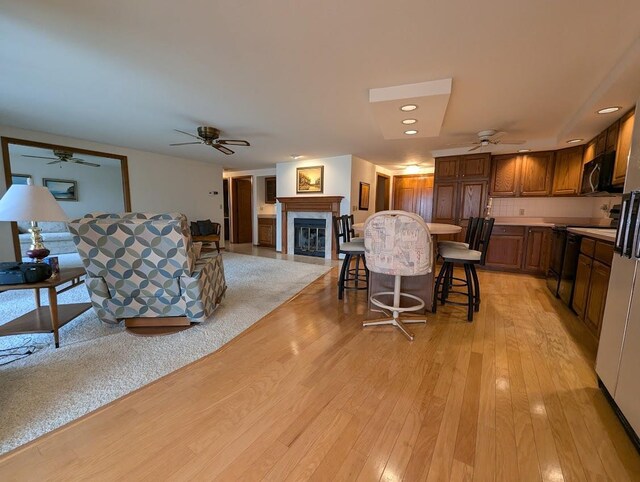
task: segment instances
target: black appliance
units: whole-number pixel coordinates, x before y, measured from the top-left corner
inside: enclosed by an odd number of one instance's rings
[[[51,277],[52,273],[52,269],[50,265],[46,263],[35,263],[29,262],[25,263],[19,262],[2,262],[0,265],[0,285],[6,285],[32,283],[43,281]]]
[[[563,261],[559,282],[558,295],[567,306],[571,306],[574,288],[578,259],[580,252],[580,245],[582,237],[574,233],[568,233],[566,239]]]
[[[549,290],[557,297],[559,296],[559,291],[560,281],[564,259],[565,246],[567,235],[567,226],[553,226],[552,231],[551,256],[546,279]]]
[[[620,220],[615,240],[614,249],[619,255],[629,258],[640,258],[640,190],[636,190],[623,195],[620,213]]]
[[[613,151],[596,156],[593,160],[586,163],[584,166],[580,192],[584,195],[604,195],[612,193],[623,193],[623,186],[612,186],[615,163],[615,151]]]

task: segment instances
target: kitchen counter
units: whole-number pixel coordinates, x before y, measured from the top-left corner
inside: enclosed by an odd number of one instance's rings
[[[566,231],[573,233],[583,236],[592,238],[613,243],[615,242],[616,233],[616,229],[608,228],[578,228],[570,227]]]

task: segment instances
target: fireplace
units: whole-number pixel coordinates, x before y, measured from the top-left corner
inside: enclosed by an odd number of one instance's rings
[[[299,218],[294,218],[294,254],[312,256],[325,258],[326,231],[326,221],[323,219]]]

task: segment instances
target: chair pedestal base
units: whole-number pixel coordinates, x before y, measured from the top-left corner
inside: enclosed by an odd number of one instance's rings
[[[393,318],[389,319],[380,319],[368,321],[363,323],[363,327],[374,326],[388,325],[392,325],[396,327],[411,341],[413,341],[414,337],[412,333],[408,331],[404,324],[407,323],[426,323],[427,319],[416,319],[406,318],[402,320],[398,318]]]

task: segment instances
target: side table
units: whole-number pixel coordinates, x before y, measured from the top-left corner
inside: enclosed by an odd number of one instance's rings
[[[16,290],[34,290],[34,296],[36,309],[0,326],[0,336],[35,333],[53,333],[54,337],[55,347],[59,348],[59,328],[63,326],[90,308],[91,303],[78,303],[57,305],[57,295],[85,283],[81,278],[86,274],[84,268],[62,268],[59,274],[42,282],[13,285],[0,285],[0,292]],[[48,289],[49,306],[41,306],[40,289]],[[57,287],[70,282],[70,284],[58,291]]]

